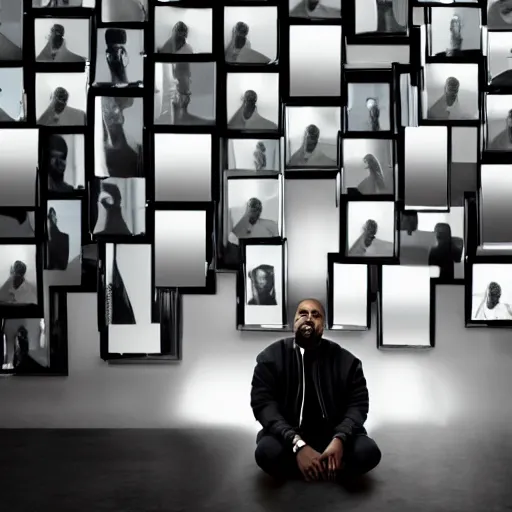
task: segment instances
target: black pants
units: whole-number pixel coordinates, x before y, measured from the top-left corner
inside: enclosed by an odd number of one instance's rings
[[[270,434],[264,435],[263,430],[258,433],[256,440],[257,444],[255,455],[257,465],[268,474],[277,479],[303,479],[294,454],[291,447],[285,446],[281,440]],[[350,437],[344,445],[342,461],[345,466],[341,473],[347,477],[356,477],[368,472],[377,466],[381,459],[381,452],[374,440],[364,434],[357,434]],[[311,436],[302,435],[303,439],[315,450],[321,454],[332,440],[332,436]]]

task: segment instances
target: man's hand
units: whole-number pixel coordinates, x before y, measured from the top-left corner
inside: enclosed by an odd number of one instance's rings
[[[327,472],[320,460],[321,454],[308,445],[306,445],[298,452],[296,457],[298,466],[306,481],[310,481],[327,480]]]
[[[336,479],[336,475],[341,468],[341,463],[343,455],[343,444],[341,440],[337,438],[334,438],[321,455],[320,457],[320,461],[323,465],[325,460],[327,464],[327,473],[329,481],[333,481]]]

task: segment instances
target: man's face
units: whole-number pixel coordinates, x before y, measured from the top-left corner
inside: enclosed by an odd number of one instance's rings
[[[298,305],[294,320],[294,333],[303,339],[317,339],[322,336],[324,328],[324,318],[320,304],[312,300],[307,300]]]
[[[65,108],[67,105],[68,98],[66,97],[58,97],[54,94],[52,98],[52,101],[55,112],[58,114],[62,113]]]
[[[57,49],[61,47],[63,43],[64,38],[63,37],[63,31],[54,27],[52,27],[49,38],[53,47]]]
[[[244,98],[243,107],[243,115],[247,118],[251,117],[255,110],[256,106],[256,102],[257,101],[252,98]]]
[[[48,220],[53,224],[57,224],[57,218],[56,214],[54,210],[51,210],[48,214]]]
[[[320,2],[320,0],[305,0],[307,1],[307,5],[308,9],[312,10],[316,8]]]
[[[499,302],[501,295],[501,291],[497,288],[493,287],[489,289],[487,304],[489,308],[492,308],[496,306]]]
[[[17,271],[12,265],[11,270],[11,274],[13,281],[13,285],[15,289],[17,288],[23,283],[24,279],[24,273]]]
[[[374,225],[367,223],[366,222],[364,229],[364,242],[366,247],[369,247],[373,241],[375,239],[377,230]]]
[[[305,148],[306,152],[313,152],[316,147],[318,143],[319,137],[319,133],[317,132],[315,133],[307,132],[305,136]]]
[[[118,75],[126,68],[127,62],[127,54],[124,46],[120,44],[115,44],[108,47],[106,51],[106,57],[107,63],[109,67],[113,73]]]
[[[373,109],[377,106],[377,102],[375,99],[371,98],[370,98],[366,100],[366,105],[367,109],[371,111]]]
[[[249,220],[250,223],[253,224],[258,220],[261,214],[262,210],[259,204],[249,204],[247,207],[247,216]]]
[[[258,290],[262,290],[268,287],[268,281],[266,272],[261,269],[258,269],[255,274],[255,283]]]
[[[63,176],[66,169],[67,158],[65,153],[59,150],[51,149],[50,152],[50,163],[51,171],[56,174]]]

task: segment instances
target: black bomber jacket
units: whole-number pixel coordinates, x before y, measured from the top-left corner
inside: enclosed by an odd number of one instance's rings
[[[270,433],[281,439],[292,448],[294,436],[299,434],[303,395],[303,358],[301,349],[295,342],[294,336],[274,342],[257,355],[251,390],[251,405],[256,420],[262,425],[264,433]],[[369,396],[361,361],[348,351],[332,341],[322,338],[318,347],[314,349],[315,355],[313,362],[313,378],[323,417],[333,430],[333,437],[338,437],[343,441],[353,434],[368,434],[363,425],[366,420],[369,409]]]

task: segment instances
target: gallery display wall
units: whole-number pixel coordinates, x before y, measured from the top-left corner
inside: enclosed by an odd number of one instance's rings
[[[132,0],[115,1],[3,0],[1,16],[9,15],[9,26],[0,35],[0,260],[1,374],[14,377],[70,375],[70,295],[85,293],[94,295],[95,311],[86,319],[100,333],[97,357],[110,365],[174,363],[165,371],[176,372],[186,353],[184,301],[189,296],[216,296],[221,273],[235,275],[232,331],[248,331],[267,340],[291,335],[296,303],[305,296],[317,296],[327,305],[327,333],[368,333],[378,350],[436,350],[436,296],[452,284],[463,290],[464,328],[510,328],[512,321],[512,237],[507,219],[512,160],[510,47],[512,42],[512,20],[503,2],[430,2],[398,0],[342,1],[323,0],[231,2]],[[201,323],[204,308],[191,321]]]

